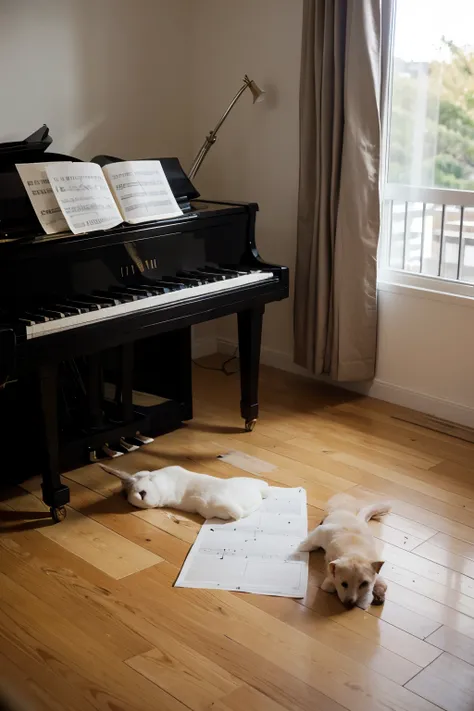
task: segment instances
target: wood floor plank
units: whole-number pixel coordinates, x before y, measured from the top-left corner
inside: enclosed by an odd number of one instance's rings
[[[384,578],[388,581],[395,582],[411,590],[419,593],[427,597],[459,612],[474,618],[474,598],[461,593],[454,589],[424,577],[417,573],[394,565],[390,563],[385,563],[384,568]],[[459,574],[454,573],[455,577]]]
[[[116,534],[87,516],[85,516],[68,506],[68,513],[66,518],[60,525],[56,525],[50,520],[47,525],[42,525],[37,528],[40,534],[54,541],[73,554],[88,561],[114,578],[120,578],[161,562],[162,558]],[[30,493],[9,500],[8,505],[16,512],[45,510],[38,497]],[[33,491],[38,492],[38,481],[30,480],[23,485]]]
[[[393,513],[416,522],[432,528],[436,532],[441,532],[453,537],[463,540],[469,543],[474,543],[474,528],[471,526],[474,522],[472,515],[465,511],[466,516],[460,514],[461,509],[451,510],[454,507],[446,507],[443,515],[417,505],[413,505],[405,500],[395,498],[391,498]],[[350,493],[357,493],[357,490],[361,496],[370,496],[371,499],[380,498],[379,493],[360,487],[354,487]],[[472,524],[468,525],[457,520],[461,517]],[[423,503],[431,504],[425,500]],[[454,518],[450,518],[451,514]]]
[[[408,683],[406,688],[412,691],[427,700],[435,704],[439,708],[449,711],[472,711],[472,697],[467,693],[457,687],[455,683],[450,683],[440,678],[428,668]]]
[[[432,664],[430,670],[432,672],[442,680],[452,683],[454,679],[457,686],[468,693],[474,701],[474,666],[444,651]]]
[[[411,689],[429,700],[437,699],[436,703],[448,711],[455,711],[467,709],[472,710],[474,701],[474,667],[467,663],[445,652],[436,659],[430,667],[422,672],[406,685]]]
[[[410,538],[411,537],[418,539],[424,542],[437,534],[437,530],[433,528],[430,528],[418,522],[392,512],[383,518],[383,523],[405,534]],[[350,494],[357,495],[357,490],[352,490]],[[374,525],[373,521],[370,525]]]
[[[352,487],[353,483],[342,478],[331,474],[314,466],[300,463],[298,470],[298,475],[307,478],[308,480],[326,487],[334,492],[345,491]],[[275,453],[252,444],[250,440],[245,440],[239,439],[239,449],[245,453],[263,460],[275,465],[278,469],[294,471],[294,460],[290,458]],[[236,441],[231,437],[219,437],[219,445],[223,451],[236,449]],[[274,478],[274,471],[271,471],[271,477]]]
[[[371,615],[381,620],[422,640],[427,639],[434,631],[440,627],[440,623],[399,604],[391,599],[386,599],[384,605],[380,606],[372,606],[366,611]]]
[[[250,649],[300,681],[312,686],[314,690],[342,705],[355,711],[386,709],[388,703],[396,704],[396,708],[420,711],[435,711],[434,706],[425,702],[394,682],[358,664],[302,633],[259,611],[248,612],[253,608],[237,595],[204,595],[203,591],[183,590],[187,599],[183,609],[194,623],[199,621],[201,610],[188,602],[189,598],[212,599],[218,598],[220,611],[213,612],[211,619],[207,611],[205,626],[219,625],[223,634],[239,644],[246,652]],[[160,579],[155,574],[159,566],[155,570],[143,571],[125,583],[139,595],[147,588],[152,598],[159,601],[158,605],[166,605],[167,586],[162,583],[153,590],[153,584]],[[178,608],[175,604],[166,621],[161,615],[158,621],[160,626],[172,623],[175,635],[180,625]],[[187,629],[188,644],[192,644],[190,640],[189,622],[184,622]],[[210,621],[215,615],[215,622]],[[319,673],[314,674],[315,667]],[[240,609],[244,605],[245,612]]]
[[[76,693],[72,687],[64,683],[63,679],[52,673],[23,653],[15,665],[13,661],[16,650],[0,632],[0,665],[1,673],[0,686],[2,693],[1,701],[4,702],[3,693],[8,692],[14,702],[22,711],[32,708],[36,711],[78,711],[82,708],[86,711],[93,711],[94,707]],[[2,705],[5,711],[10,711],[7,707]]]
[[[447,569],[447,574],[450,575],[449,571],[455,571],[474,580],[474,561],[456,554],[450,551],[439,547],[430,540],[419,545],[413,551],[416,555],[440,565]]]
[[[462,510],[456,512],[465,522],[468,518],[464,510],[474,511],[474,494],[472,487],[462,484],[456,489],[456,482],[444,481],[445,488],[433,485],[431,470],[422,470],[398,461],[394,463],[380,454],[377,458],[371,448],[352,445],[344,441],[342,434],[339,439],[331,435],[325,450],[321,451],[322,436],[319,432],[318,439],[305,437],[291,439],[282,445],[275,446],[274,450],[299,461],[312,464],[323,470],[328,470],[337,475],[359,485],[376,490],[383,491],[388,495],[417,503],[443,515],[449,505]]]
[[[375,402],[370,398],[363,397],[353,401],[341,403],[338,407],[340,411],[352,413],[357,416],[363,413],[365,417],[371,421],[382,422],[405,432],[412,433],[417,436],[421,435],[426,439],[431,439],[437,442],[441,442],[449,448],[455,448],[459,445],[463,446],[463,442],[458,440],[451,435],[424,427],[419,424],[412,422],[409,418],[405,419],[405,415],[416,412],[399,406],[379,400]]]
[[[244,685],[235,691],[213,704],[210,711],[284,711],[284,707],[264,694],[251,687]]]
[[[73,623],[57,614],[47,605],[0,573],[0,627],[11,645],[29,653],[53,673],[61,675],[98,709],[109,711],[111,707],[141,711],[146,711],[157,706],[165,711],[183,711],[185,706],[118,660],[112,664],[102,645],[81,632]]]
[[[447,551],[472,561],[474,561],[474,545],[467,542],[442,533],[437,533],[430,542],[432,544]]]
[[[195,711],[204,711],[215,701],[239,688],[241,682],[211,660],[173,639],[172,635],[162,633],[160,641],[160,647],[155,647],[146,653],[127,659],[127,665],[179,700],[186,706]]]
[[[409,659],[391,651],[378,634],[371,635],[368,631],[361,634],[361,630],[353,630],[350,626],[338,625],[337,620],[319,615],[313,610],[300,605],[296,601],[282,598],[273,598],[266,596],[253,596],[247,600],[253,605],[291,626],[301,631],[331,648],[351,658],[356,662],[364,665],[397,683],[403,685],[421,670],[422,666],[417,665],[422,661],[428,664],[441,652],[433,648],[431,655],[423,654],[424,649],[419,653],[412,647]],[[429,646],[422,643],[428,651]],[[412,662],[413,658],[417,658],[417,662]]]
[[[247,642],[243,644],[228,634],[228,615],[220,601],[231,593],[225,593],[216,601],[208,592],[183,589],[171,589],[167,586],[157,585],[155,581],[144,580],[141,576],[139,581],[129,577],[125,582],[129,592],[130,604],[121,605],[102,597],[102,604],[112,607],[123,622],[143,636],[153,645],[159,645],[164,631],[172,634],[174,638],[199,654],[203,655],[235,676],[289,709],[301,709],[311,711],[316,707],[322,711],[343,711],[343,707],[305,681],[299,679],[273,660],[264,657],[252,646],[257,633],[244,623],[241,631]],[[190,605],[189,598],[197,598],[208,601],[206,605]],[[170,606],[171,595],[173,602]]]
[[[146,651],[151,647],[143,638],[122,626],[106,612],[89,603],[88,592],[92,587],[89,582],[68,568],[52,566],[47,554],[42,549],[42,559],[29,553],[27,549],[10,537],[3,535],[0,539],[0,568],[5,575],[18,586],[31,593],[65,619],[72,619],[77,627],[88,636],[100,642],[110,656],[123,660]]]
[[[474,579],[471,577],[455,570],[455,565],[448,567],[437,562],[433,561],[431,557],[420,555],[419,549],[413,552],[405,551],[395,546],[386,543],[383,547],[383,556],[385,561],[401,568],[423,576],[423,577],[462,593],[470,597],[474,597]]]
[[[474,640],[446,626],[442,626],[428,637],[427,641],[431,644],[472,665],[474,668]]]
[[[472,465],[470,444],[452,437],[449,443],[440,438],[432,438],[428,435],[429,429],[420,427],[416,433],[409,434],[401,428],[394,426],[394,423],[376,422],[360,414],[355,416],[335,408],[331,414],[334,422],[339,424],[339,429],[346,428],[362,435],[381,437],[397,447],[406,447],[410,450],[414,450],[430,459],[442,459],[449,458],[462,464],[466,463]]]

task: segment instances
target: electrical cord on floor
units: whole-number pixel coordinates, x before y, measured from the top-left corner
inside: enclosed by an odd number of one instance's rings
[[[228,365],[234,361],[238,360],[238,347],[236,347],[233,354],[227,359],[218,367],[205,365],[198,362],[193,359],[192,362],[198,367],[204,369],[223,373],[227,376],[233,375],[239,372],[239,367],[233,370],[229,370]]]

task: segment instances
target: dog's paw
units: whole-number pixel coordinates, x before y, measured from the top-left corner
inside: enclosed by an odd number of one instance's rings
[[[384,580],[380,579],[376,581],[373,590],[373,598],[371,604],[376,606],[378,605],[382,605],[385,601],[386,592],[387,588],[387,584]]]
[[[326,578],[321,585],[321,590],[328,593],[332,593],[336,592],[336,588],[334,584],[331,579],[327,578]]]

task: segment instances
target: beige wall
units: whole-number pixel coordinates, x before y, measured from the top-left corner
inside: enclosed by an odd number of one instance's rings
[[[388,287],[382,286],[379,292],[378,362],[376,380],[369,392],[375,396],[426,411],[441,418],[450,419],[474,427],[474,300],[429,293],[396,286]]]
[[[161,155],[177,155],[189,161],[189,120],[190,100],[188,75],[190,19],[188,0],[102,0],[0,0],[0,140],[23,138],[45,122],[50,126],[54,150],[87,159],[98,153],[108,153],[126,157],[149,157]]]
[[[302,0],[207,0],[194,5],[193,98],[192,138],[194,147],[198,147],[241,84],[245,72],[267,91],[266,102],[253,105],[250,93],[244,95],[223,127],[196,180],[197,185],[203,194],[221,199],[257,201],[261,209],[257,217],[257,243],[260,253],[265,260],[292,266],[295,258],[296,224],[296,207],[298,184],[298,97]],[[269,348],[291,351],[292,335],[292,299],[268,306],[264,326],[264,344]],[[228,339],[235,339],[235,317],[218,324],[218,336]]]

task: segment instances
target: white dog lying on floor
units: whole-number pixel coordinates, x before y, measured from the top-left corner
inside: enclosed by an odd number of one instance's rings
[[[226,520],[236,520],[247,516],[259,508],[263,499],[268,496],[269,485],[264,481],[251,478],[239,477],[224,479],[189,471],[179,466],[171,466],[153,471],[141,471],[132,475],[99,463],[103,469],[121,479],[129,502],[134,506],[144,509],[163,507],[170,507],[192,513],[197,513],[206,519],[217,517]]]
[[[310,551],[320,548],[324,549],[327,568],[325,580],[321,586],[322,590],[331,593],[337,592],[339,598],[348,610],[357,605],[365,609],[371,604],[380,604],[384,601],[386,585],[382,578],[378,575],[383,564],[379,557],[376,544],[367,522],[388,513],[392,507],[386,502],[376,503],[361,507],[358,501],[352,497],[344,494],[338,494],[330,500],[327,507],[328,515],[318,527],[312,531],[299,547],[300,551]]]

